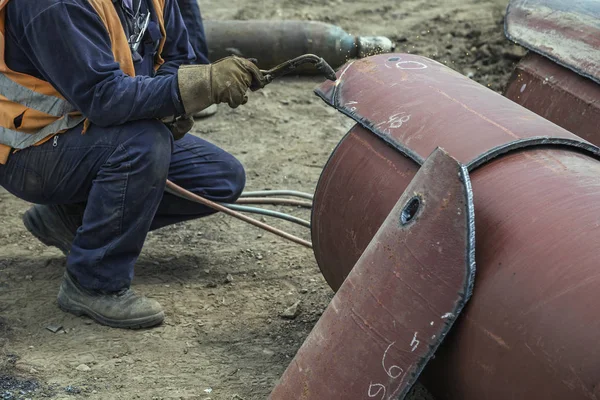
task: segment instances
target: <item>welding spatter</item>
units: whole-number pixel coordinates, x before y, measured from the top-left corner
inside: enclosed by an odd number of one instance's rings
[[[299,66],[306,64],[313,64],[318,72],[323,75],[329,80],[336,81],[337,78],[334,70],[324,59],[313,54],[305,54],[285,62],[269,70],[261,70],[267,83],[271,83],[275,79],[294,72]]]

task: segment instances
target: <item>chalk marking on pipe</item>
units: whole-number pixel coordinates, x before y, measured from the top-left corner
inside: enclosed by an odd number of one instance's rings
[[[404,70],[419,70],[426,69],[429,67],[423,63],[416,61],[412,61],[408,60],[406,61],[401,61],[396,64],[396,68]],[[404,64],[409,65],[413,64],[417,66],[412,67],[404,66]]]
[[[391,367],[387,368],[385,365],[385,361],[387,354],[391,347],[395,345],[396,342],[394,341],[387,347],[383,355],[382,360],[382,366],[385,371],[390,378],[392,379],[396,379],[404,373],[404,370],[400,367],[396,365],[392,365]],[[395,375],[393,373],[394,369],[401,371]]]
[[[410,351],[414,352],[416,350],[420,343],[419,339],[418,341],[417,338],[418,332],[415,332],[413,339],[411,342],[410,346],[412,346],[412,350]]]
[[[383,400],[384,399],[386,394],[386,390],[385,386],[379,383],[374,384],[371,382],[369,386],[367,395],[371,398],[375,397],[380,394],[381,390],[383,390],[383,394],[381,398],[381,400]],[[374,388],[378,388],[377,392],[373,393],[370,391]]]
[[[348,70],[354,63],[356,61],[352,61],[342,72],[334,84],[337,88],[341,82],[342,78]]]
[[[349,107],[347,106],[358,104],[358,102],[356,101],[349,101],[343,106],[347,108]],[[350,110],[348,111],[353,112],[357,110],[357,107],[354,106],[348,109]]]

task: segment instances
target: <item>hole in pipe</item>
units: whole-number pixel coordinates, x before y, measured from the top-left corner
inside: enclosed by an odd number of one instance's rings
[[[412,221],[418,212],[421,204],[419,197],[413,197],[407,204],[402,211],[401,216],[401,224],[406,225]]]

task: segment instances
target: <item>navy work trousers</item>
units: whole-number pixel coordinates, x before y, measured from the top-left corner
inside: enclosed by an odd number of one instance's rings
[[[189,41],[196,56],[196,64],[208,64],[208,49],[203,24],[201,13],[197,0],[177,0],[189,37]]]
[[[89,289],[113,292],[130,286],[134,272],[134,265],[140,253],[149,230],[211,214],[212,210],[200,205],[164,192],[166,179],[209,199],[221,202],[234,202],[240,195],[245,184],[245,173],[239,161],[225,151],[202,139],[188,134],[180,140],[174,142],[170,132],[161,122],[154,120],[144,120],[113,127],[91,126],[87,133],[81,134],[81,125],[41,145],[25,149],[10,155],[6,165],[0,165],[0,185],[21,199],[38,204],[60,204],[75,210],[85,210],[67,259],[67,269],[81,285]]]

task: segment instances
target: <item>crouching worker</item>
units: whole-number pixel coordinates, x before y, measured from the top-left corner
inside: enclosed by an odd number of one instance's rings
[[[186,116],[223,102],[234,108],[247,102],[247,89],[255,90],[264,86],[263,76],[254,64],[242,58],[228,58],[212,64],[179,66],[195,62],[176,0],[0,0],[0,99],[0,185],[17,197],[36,204],[22,217],[26,228],[44,244],[57,247],[67,255],[67,270],[59,290],[58,303],[63,310],[79,315],[86,314],[102,324],[123,328],[149,327],[163,322],[164,314],[159,303],[130,291],[135,265],[148,231],[179,222],[209,215],[212,210],[163,192],[167,178],[191,191],[215,201],[234,202],[241,193],[246,182],[243,167],[234,157],[211,143],[185,133],[191,128],[192,120]]]

